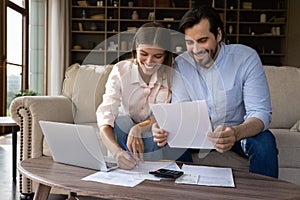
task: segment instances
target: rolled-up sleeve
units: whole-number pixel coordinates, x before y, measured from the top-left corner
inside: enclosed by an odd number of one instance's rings
[[[247,68],[243,68],[246,70],[245,75],[245,79],[243,91],[246,114],[244,117],[245,120],[251,117],[259,118],[264,124],[264,130],[268,128],[268,126],[271,121],[272,108],[271,108],[269,88],[268,85],[264,69],[258,57],[258,55],[254,54],[247,61]]]

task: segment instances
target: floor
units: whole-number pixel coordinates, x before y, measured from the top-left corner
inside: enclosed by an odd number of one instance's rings
[[[12,180],[12,138],[11,134],[9,134],[4,136],[0,136],[0,199],[3,200],[19,200],[19,198],[20,194],[18,188],[18,184],[16,187]],[[64,200],[68,197],[65,195],[50,194],[48,200]],[[99,198],[87,197],[79,197],[79,200],[95,200]]]
[[[1,199],[6,200],[14,200],[19,199],[19,193],[12,181],[12,151],[11,134],[9,135],[0,137],[0,181],[0,193]]]

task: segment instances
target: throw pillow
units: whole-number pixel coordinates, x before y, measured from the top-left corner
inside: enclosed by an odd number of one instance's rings
[[[298,120],[290,130],[291,131],[296,132],[300,132],[300,120]]]
[[[81,65],[79,68],[74,85],[72,98],[73,106],[74,123],[80,123],[78,124],[89,123],[96,123],[96,110],[98,106],[102,101],[102,97],[105,91],[105,85],[109,74],[112,68],[112,65],[106,65],[102,66],[96,65]]]
[[[76,80],[76,76],[80,66],[78,63],[75,63],[67,68],[65,74],[65,78],[63,82],[62,92],[62,96],[63,95],[71,99],[72,98],[72,94],[75,80]]]

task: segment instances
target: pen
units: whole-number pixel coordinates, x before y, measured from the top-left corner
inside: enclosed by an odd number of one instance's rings
[[[124,141],[122,141],[122,143],[123,147],[130,156],[135,160],[134,156],[133,155],[129,149],[128,148]],[[136,166],[137,167],[138,167],[137,163]]]

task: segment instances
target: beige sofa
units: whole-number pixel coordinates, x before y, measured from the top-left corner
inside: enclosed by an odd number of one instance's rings
[[[20,127],[20,160],[38,157],[45,155],[50,157],[50,153],[44,140],[39,124],[39,120],[46,120],[73,123],[96,125],[96,121],[95,110],[102,100],[102,95],[104,91],[104,86],[108,75],[112,67],[111,65],[104,66],[84,65],[74,64],[67,69],[63,86],[62,95],[58,96],[25,96],[14,99],[10,107],[11,115]],[[300,68],[265,66],[270,88],[273,110],[273,120],[270,127],[276,137],[279,151],[279,165],[280,179],[292,182],[300,185],[300,134],[299,125],[291,131],[292,126],[300,119],[300,108],[299,104],[300,100],[300,82]],[[248,160],[239,156],[232,152],[222,154],[215,152],[210,153],[202,159],[200,157],[208,153],[200,151],[200,154],[196,153],[193,156],[194,162],[199,163],[220,166],[234,167],[248,170]],[[22,193],[29,193],[33,191],[32,182],[20,175],[20,189]],[[102,143],[101,145],[103,153],[107,153],[106,149]]]

